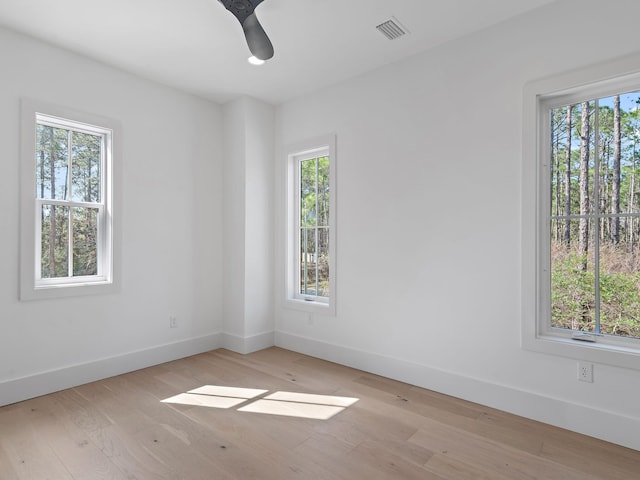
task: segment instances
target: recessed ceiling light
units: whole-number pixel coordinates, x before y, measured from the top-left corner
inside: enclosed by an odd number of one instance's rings
[[[248,62],[252,64],[253,65],[262,65],[266,62],[254,56],[252,56],[248,58]]]

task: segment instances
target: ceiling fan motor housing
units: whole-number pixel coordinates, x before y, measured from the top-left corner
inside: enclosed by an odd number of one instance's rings
[[[253,14],[255,9],[263,0],[220,0],[223,4],[227,10],[234,14],[234,15],[242,25],[246,19],[249,15]]]

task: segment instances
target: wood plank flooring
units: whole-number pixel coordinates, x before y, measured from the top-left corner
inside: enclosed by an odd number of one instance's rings
[[[640,480],[640,452],[635,451],[447,396],[282,349],[272,348],[244,356],[221,349],[0,408],[0,480],[82,480],[105,479],[125,480],[300,479],[353,480],[403,479],[438,480],[525,480],[546,479],[579,480]],[[169,403],[161,401],[206,385],[263,389],[269,391],[258,398],[280,391],[358,398],[357,402],[329,419],[323,420],[238,411],[255,399],[227,409]]]

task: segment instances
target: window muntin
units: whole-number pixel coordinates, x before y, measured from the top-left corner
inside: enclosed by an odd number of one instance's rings
[[[119,124],[112,120],[41,102],[23,99],[21,103],[21,235],[20,299],[31,300],[113,292],[119,288],[119,278],[114,271],[119,252],[114,214],[114,132],[119,132]]]

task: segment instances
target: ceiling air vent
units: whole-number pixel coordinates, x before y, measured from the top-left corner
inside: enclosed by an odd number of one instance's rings
[[[408,33],[408,32],[398,21],[395,17],[390,17],[392,18],[376,26],[376,30],[377,29],[390,40],[396,39]]]

